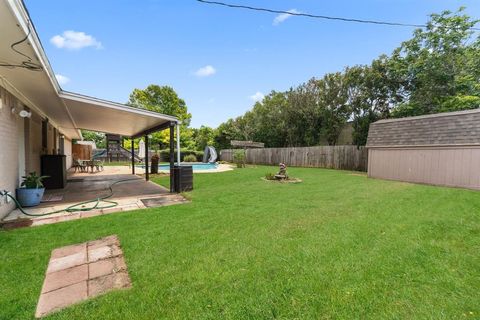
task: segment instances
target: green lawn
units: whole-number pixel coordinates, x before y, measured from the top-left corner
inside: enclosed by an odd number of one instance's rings
[[[480,317],[480,192],[427,186],[369,179],[358,173],[317,169],[289,168],[290,175],[304,179],[301,184],[278,184],[261,180],[262,175],[276,168],[257,167],[216,174],[199,174],[195,176],[195,186],[190,204],[115,214],[53,225],[0,232],[0,319],[27,319],[33,316],[51,250],[57,247],[86,241],[113,234],[119,235],[133,284],[133,289],[114,292],[54,314],[51,319],[350,319],[472,319]],[[159,183],[168,181],[164,176]]]

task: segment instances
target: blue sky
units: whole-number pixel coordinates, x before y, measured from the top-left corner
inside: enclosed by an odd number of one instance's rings
[[[382,53],[389,53],[404,40],[409,38],[414,29],[335,22],[296,17],[291,17],[277,24],[273,22],[277,15],[200,4],[193,0],[101,0],[25,0],[55,73],[63,76],[62,87],[67,90],[124,103],[134,88],[143,88],[152,83],[172,86],[185,101],[192,115],[192,127],[203,125],[215,126],[228,119],[242,114],[253,106],[254,99],[273,90],[285,90],[314,77],[320,77],[327,72],[337,71],[348,65],[368,63]],[[365,19],[386,20],[408,23],[424,23],[430,13],[456,9],[462,5],[467,7],[467,13],[474,17],[480,17],[480,2],[476,0],[347,0],[326,1],[310,0],[226,0],[226,2],[327,15]]]

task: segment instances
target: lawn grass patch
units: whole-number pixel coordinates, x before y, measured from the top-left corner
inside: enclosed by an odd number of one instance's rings
[[[33,316],[51,249],[65,245],[79,243],[113,234],[119,235],[133,285],[132,289],[108,294],[52,315],[50,319],[224,319],[262,319],[266,318],[299,319],[413,319],[464,319],[480,317],[480,283],[480,193],[468,190],[436,187],[371,179],[351,172],[319,169],[289,168],[289,173],[303,181],[299,184],[267,183],[260,179],[266,172],[275,168],[260,166],[213,174],[194,174],[194,191],[188,193],[192,203],[182,205],[120,213],[52,225],[0,232],[0,319],[29,319]],[[152,180],[168,187],[169,176],[158,176]]]

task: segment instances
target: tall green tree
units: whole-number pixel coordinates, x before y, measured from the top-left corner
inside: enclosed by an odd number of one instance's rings
[[[156,112],[177,117],[182,123],[182,131],[185,131],[189,125],[191,120],[191,115],[188,111],[185,101],[178,96],[174,89],[168,86],[161,86],[152,84],[144,89],[134,89],[130,96],[127,104],[134,107]],[[168,147],[169,134],[165,131],[161,132],[157,132],[152,135],[151,143],[161,149]]]
[[[393,72],[400,76],[405,94],[402,101],[394,110],[394,116],[409,116],[464,109],[479,108],[479,96],[480,37],[471,30],[479,20],[472,19],[463,13],[464,7],[457,12],[445,11],[440,14],[433,14],[425,29],[417,29],[411,39],[402,43],[402,45],[393,52],[389,66]]]
[[[350,109],[348,103],[348,89],[346,79],[344,74],[339,72],[326,74],[322,79],[315,81],[317,97],[317,102],[320,108],[322,123],[321,130],[329,145],[336,145],[340,134],[348,119],[350,114]]]
[[[264,142],[268,146],[306,146],[317,145],[325,140],[331,145],[336,144],[340,133],[347,120],[351,120],[353,125],[353,143],[360,146],[367,143],[368,130],[371,123],[383,118],[411,116],[476,108],[480,108],[480,36],[471,29],[478,21],[467,16],[462,8],[456,12],[445,11],[431,16],[425,28],[415,30],[411,39],[404,42],[390,55],[382,55],[368,65],[352,66],[341,72],[327,74],[321,79],[312,79],[285,92],[272,92],[245,114],[222,124],[215,131],[215,141],[218,146],[226,146],[230,139],[253,140]]]
[[[196,149],[202,151],[204,150],[206,146],[210,146],[214,144],[214,129],[211,128],[207,126],[202,126],[198,129],[194,129],[194,134],[192,138],[194,139]]]
[[[100,132],[85,130],[81,130],[83,140],[90,141],[94,141],[96,145],[96,147],[100,149],[102,148],[106,148],[106,141],[105,134]]]

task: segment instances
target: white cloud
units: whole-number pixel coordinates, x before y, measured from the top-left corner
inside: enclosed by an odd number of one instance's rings
[[[285,13],[281,14],[280,14],[274,18],[273,23],[274,26],[276,26],[283,22],[289,18],[293,16],[292,15]],[[294,13],[296,14],[301,13],[295,9],[291,9],[291,10],[286,11],[290,13]]]
[[[70,79],[67,77],[63,75],[59,74],[55,74],[55,76],[57,80],[60,85],[65,85],[70,82]]]
[[[93,47],[101,50],[102,46],[101,42],[97,41],[94,37],[83,32],[79,32],[70,30],[66,30],[60,35],[56,35],[50,39],[51,43],[58,48],[63,48],[71,50],[78,50],[87,47]]]
[[[195,73],[196,76],[199,77],[207,77],[215,74],[216,73],[216,69],[212,66],[210,65],[208,65],[198,69]]]
[[[248,98],[252,99],[255,102],[259,102],[263,100],[265,96],[264,95],[262,92],[256,92],[256,93]]]

